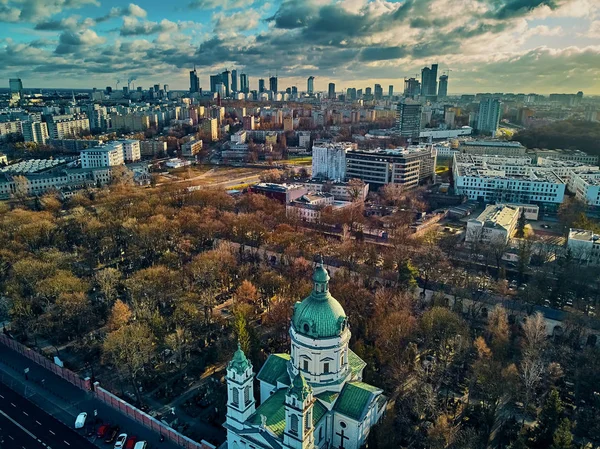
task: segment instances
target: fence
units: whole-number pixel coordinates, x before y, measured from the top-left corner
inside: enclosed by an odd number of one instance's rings
[[[95,382],[93,394],[96,398],[114,409],[118,410],[135,421],[152,430],[159,433],[169,440],[180,446],[184,449],[215,449],[215,446],[203,440],[199,443],[179,433],[170,427],[117,397],[111,393],[99,386],[99,382]],[[42,355],[10,338],[4,334],[0,334],[0,343],[29,359],[79,388],[86,391],[91,391],[91,382],[89,378],[83,379],[73,372],[66,368],[60,367]]]

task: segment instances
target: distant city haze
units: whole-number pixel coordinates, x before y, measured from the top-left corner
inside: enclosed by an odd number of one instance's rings
[[[353,88],[393,85],[395,93],[403,91],[403,79],[420,75],[423,67],[438,63],[438,75],[449,74],[448,95],[479,92],[550,93],[574,93],[581,90],[587,95],[600,95],[600,2],[587,0],[450,0],[388,1],[378,0],[319,1],[191,0],[168,3],[150,0],[137,4],[124,1],[98,2],[94,0],[61,1],[50,7],[42,0],[6,0],[0,8],[0,62],[0,79],[21,78],[25,88],[100,88],[132,85],[147,88],[157,83],[168,83],[172,90],[189,90],[189,71],[196,65],[201,90],[210,90],[209,76],[227,70],[247,74],[250,90],[258,90],[258,80],[278,75],[278,90],[293,86],[306,93],[308,76],[314,76],[314,91],[328,92],[329,83],[334,83],[337,92]]]

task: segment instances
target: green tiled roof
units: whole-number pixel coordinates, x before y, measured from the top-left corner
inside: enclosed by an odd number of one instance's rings
[[[335,400],[339,395],[339,393],[330,391],[326,391],[326,392],[321,393],[315,397],[321,400],[328,403],[333,403]]]
[[[313,277],[313,289],[310,295],[301,302],[295,304],[292,319],[292,324],[295,330],[300,333],[313,338],[329,338],[341,335],[346,325],[347,318],[343,308],[340,304],[329,292],[329,276],[322,264],[319,264],[315,270]]]
[[[290,378],[287,372],[287,371],[283,373],[277,380],[278,383],[281,383],[288,386],[291,384]]]
[[[357,421],[361,421],[369,405],[375,394],[381,393],[381,389],[375,387],[362,382],[351,382],[346,384],[342,390],[338,399],[335,404],[334,409],[335,411],[345,415]]]
[[[272,395],[262,404],[257,408],[255,412],[249,417],[248,422],[253,425],[261,426],[261,414],[267,417],[266,425],[277,437],[282,438],[285,428],[285,389],[280,389]],[[313,427],[315,427],[327,412],[326,407],[322,405],[319,401],[315,401],[313,408]]]
[[[261,426],[261,414],[267,417],[266,425],[273,433],[279,437],[282,437],[285,429],[285,401],[286,389],[281,389],[277,391],[261,404],[249,418],[248,420],[251,424]]]
[[[348,358],[348,362],[351,370],[353,373],[357,373],[367,365],[358,355],[351,350],[349,350]]]
[[[272,354],[269,356],[256,377],[261,381],[263,381],[275,386],[280,377],[287,372],[287,363],[290,359],[290,355],[284,353],[280,354]]]

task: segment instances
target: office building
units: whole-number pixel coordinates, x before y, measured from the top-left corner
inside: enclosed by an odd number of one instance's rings
[[[347,179],[357,178],[377,188],[390,183],[401,185],[407,188],[413,188],[428,180],[433,180],[435,176],[435,168],[437,153],[434,145],[428,144],[388,150],[384,149],[379,149],[367,151],[351,150],[346,153],[346,175]]]
[[[278,88],[278,80],[277,76],[273,76],[269,78],[269,88],[271,92],[276,93],[279,91]]]
[[[448,75],[441,75],[439,79],[439,84],[438,97],[441,98],[445,98],[447,97],[448,87]]]
[[[516,229],[519,218],[522,212],[520,207],[515,205],[493,204],[495,205],[488,205],[484,211],[476,218],[468,220],[465,238],[465,242],[471,244],[480,242],[485,244],[496,243],[507,243]]]
[[[476,129],[479,133],[495,135],[497,131],[500,120],[501,110],[501,103],[499,100],[492,98],[487,98],[480,101]]]
[[[198,93],[200,90],[200,83],[195,66],[193,70],[189,72],[190,80],[190,93]]]
[[[120,142],[114,141],[104,145],[83,150],[80,152],[81,162],[81,168],[87,168],[111,167],[113,166],[124,165],[124,155],[123,144]]]
[[[379,84],[375,84],[374,89],[374,96],[375,100],[381,100],[383,97],[383,89],[381,85]]]
[[[393,97],[393,93],[394,87],[393,85],[389,85],[388,90],[388,95],[391,100]]]
[[[291,89],[291,94],[293,98],[297,98],[298,96],[298,90],[297,86],[292,86]]]
[[[40,144],[46,144],[49,139],[49,135],[47,125],[47,123],[39,121],[27,121],[22,123],[22,131],[25,142],[32,142]]]
[[[346,96],[349,100],[353,101],[357,99],[357,89],[355,88],[348,88],[346,92]]]
[[[259,94],[265,92],[265,80],[261,78],[261,79],[258,80],[258,92]]]
[[[406,99],[398,103],[396,111],[396,121],[397,131],[400,136],[418,142],[421,126],[421,103]]]
[[[314,76],[310,76],[307,80],[307,93],[310,95],[314,94],[314,81],[315,77]]]
[[[486,155],[509,156],[525,156],[526,152],[526,148],[519,142],[515,141],[485,140],[472,140],[470,141],[464,141],[459,143],[459,152],[472,155]]]
[[[421,86],[419,81],[415,78],[405,78],[404,89],[404,96],[413,99],[421,94]]]
[[[348,142],[331,143],[323,142],[315,142],[312,148],[312,174],[313,178],[329,179],[339,181],[344,181],[346,177],[346,155],[347,151],[357,147],[356,145]]]
[[[369,184],[365,182],[363,186],[357,193],[357,185],[350,186],[349,182],[325,182],[314,179],[299,184],[303,185],[307,189],[309,193],[316,194],[325,192],[332,194],[336,201],[356,201],[354,200],[362,201],[366,200],[369,190]]]
[[[217,91],[217,85],[222,83],[221,78],[222,80],[222,76],[223,75],[220,74],[216,75],[211,75],[210,78],[210,88],[211,92],[216,93]]]
[[[573,168],[564,166],[560,167],[542,167],[532,165],[530,157],[511,157],[463,154],[454,154],[453,161],[453,171],[456,194],[465,196],[469,199],[489,203],[544,204],[558,204],[563,202],[567,180]]]
[[[569,230],[567,244],[567,248],[569,249],[571,256],[579,262],[595,266],[600,265],[600,235],[597,234],[590,230],[571,228]]]
[[[23,85],[21,79],[17,78],[9,79],[10,97],[10,106],[14,106],[18,105],[23,98]]]
[[[249,92],[249,80],[248,76],[244,73],[240,73],[240,91],[246,94],[250,93]]]
[[[425,97],[435,97],[437,94],[437,76],[438,66],[437,64],[433,64],[430,69],[429,67],[423,67],[421,74],[421,95]]]
[[[235,69],[231,71],[231,92],[234,93],[234,92],[238,92],[238,76],[237,69],[236,71]]]
[[[556,150],[542,149],[529,150],[527,154],[532,156],[534,160],[540,165],[543,165],[547,162],[551,163],[554,161],[570,161],[588,165],[598,165],[599,160],[599,156],[590,155],[580,150],[575,149],[571,150],[555,149]]]
[[[328,88],[328,98],[331,99],[335,99],[336,97],[335,84],[333,83],[329,83]]]
[[[263,195],[269,198],[274,199],[283,204],[289,203],[308,193],[307,189],[301,185],[295,184],[284,184],[262,183],[251,186],[249,190],[253,193]]]
[[[221,73],[221,83],[223,84],[225,93],[225,97],[230,97],[231,93],[231,78],[230,76],[231,72],[227,69]]]

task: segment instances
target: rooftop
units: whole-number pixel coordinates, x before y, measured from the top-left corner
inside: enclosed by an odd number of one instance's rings
[[[477,218],[476,220],[484,223],[484,226],[489,227],[494,227],[498,226],[504,228],[508,228],[513,221],[515,216],[519,214],[519,208],[514,206],[502,205],[489,205]]]
[[[593,231],[574,228],[570,228],[569,233],[568,240],[574,240],[588,242],[595,242],[600,239],[600,235],[594,233]]]
[[[483,146],[494,147],[515,148],[521,148],[523,147],[520,142],[512,141],[507,141],[485,140],[474,140],[468,141],[461,142],[461,145],[468,146]]]
[[[67,161],[63,159],[32,159],[13,164],[0,168],[0,172],[12,174],[31,174],[36,173],[50,169],[66,163]]]

